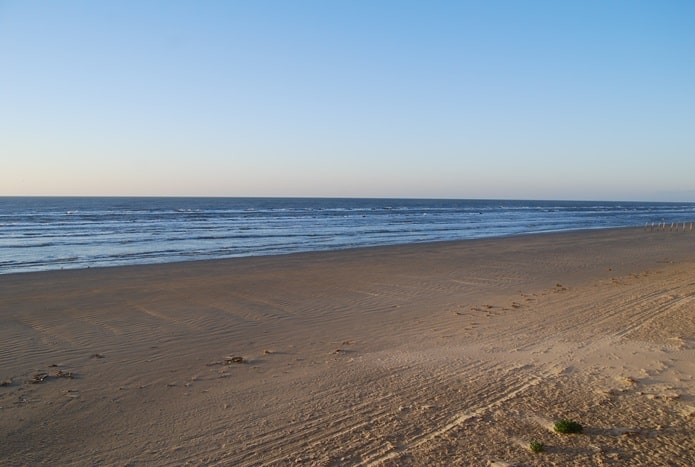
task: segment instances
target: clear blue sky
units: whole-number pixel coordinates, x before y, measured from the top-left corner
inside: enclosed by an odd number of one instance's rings
[[[695,1],[493,1],[300,1],[0,1],[0,195],[340,196],[643,200],[695,201]]]

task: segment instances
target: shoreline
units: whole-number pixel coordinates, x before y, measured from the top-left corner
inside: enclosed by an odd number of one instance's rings
[[[685,203],[585,201],[360,199],[274,199],[164,198],[147,200],[135,198],[121,199],[103,198],[57,199],[52,200],[20,199],[4,203],[0,274],[93,267],[113,267],[131,264],[165,264],[171,262],[282,254],[304,251],[325,251],[412,242],[421,243],[542,233],[642,226],[648,221],[693,221],[693,205]]]
[[[458,239],[375,245],[359,246],[335,249],[317,250],[310,250],[282,253],[276,253],[226,257],[158,262],[129,264],[121,264],[110,266],[92,266],[69,268],[23,271],[0,273],[0,279],[10,276],[29,274],[56,273],[74,271],[96,271],[105,269],[122,268],[181,266],[188,264],[212,262],[221,262],[259,258],[272,258],[299,255],[306,255],[357,252],[361,250],[369,250],[437,245],[455,244],[479,241],[490,241],[529,237],[600,232],[643,230],[644,226],[631,226],[627,227],[590,228],[523,233],[484,237]],[[663,234],[676,232],[648,232],[644,233]]]
[[[695,303],[695,233],[645,232],[639,227],[590,230],[186,262],[7,274],[0,276],[0,381],[9,383],[0,387],[0,457],[10,464],[45,463],[225,464],[400,465],[509,463],[620,464],[634,458],[641,463],[686,465],[694,462],[695,394],[695,323],[691,317]],[[583,435],[561,437],[548,428],[559,417],[577,418],[586,427]],[[535,439],[549,447],[540,458],[527,447]],[[44,381],[33,383],[36,374],[47,374]]]

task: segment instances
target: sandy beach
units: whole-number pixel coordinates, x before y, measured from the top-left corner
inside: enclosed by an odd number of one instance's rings
[[[599,465],[695,465],[695,232],[655,232],[639,228],[565,233],[174,264],[0,275],[0,465]],[[585,428],[581,434],[556,434],[552,424],[561,417],[576,420]],[[536,454],[528,448],[532,440],[544,444],[544,451]]]

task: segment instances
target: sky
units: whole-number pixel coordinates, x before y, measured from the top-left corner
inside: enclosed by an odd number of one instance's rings
[[[695,201],[695,1],[639,1],[412,0],[250,1],[0,1],[0,196],[38,195],[113,196],[284,196]]]

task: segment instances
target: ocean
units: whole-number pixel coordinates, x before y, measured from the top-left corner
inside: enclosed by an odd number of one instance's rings
[[[639,227],[652,223],[695,222],[695,203],[467,200],[395,199],[228,198],[4,197],[0,197],[0,274],[48,270],[156,263],[343,249],[358,247],[508,236],[533,233],[621,227]]]

